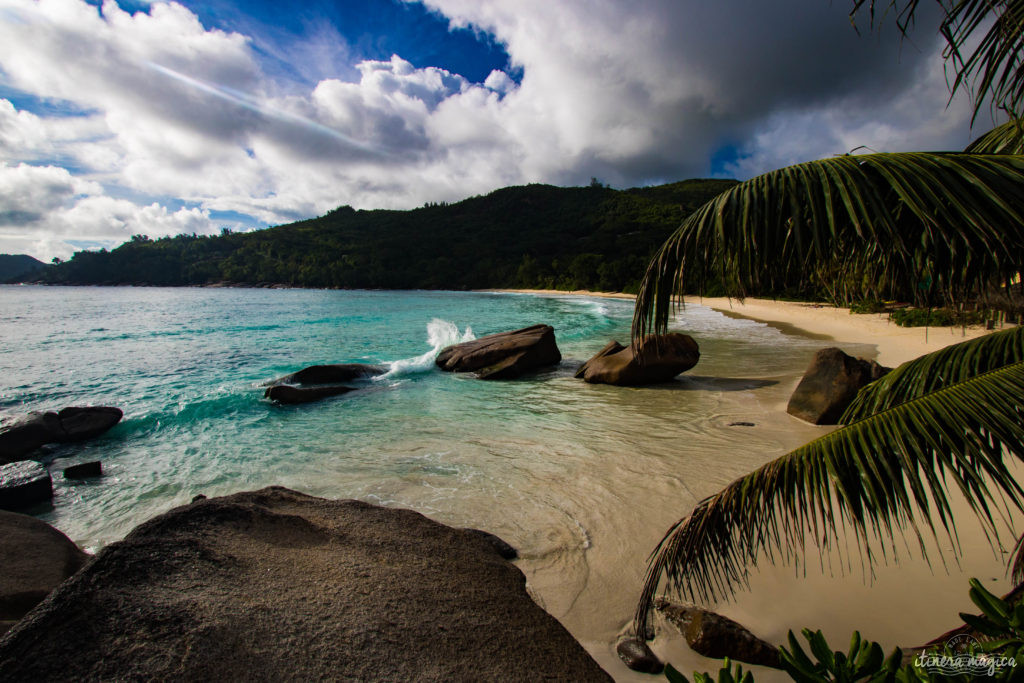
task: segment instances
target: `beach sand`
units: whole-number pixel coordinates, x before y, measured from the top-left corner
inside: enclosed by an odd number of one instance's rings
[[[835,552],[823,558],[809,540],[805,566],[770,562],[763,558],[751,571],[748,587],[737,592],[734,599],[704,606],[736,620],[770,643],[785,644],[789,629],[798,634],[801,628],[821,629],[834,649],[846,650],[853,630],[881,644],[885,650],[921,644],[960,624],[958,612],[978,612],[968,598],[968,578],[977,577],[993,592],[1000,595],[1012,588],[1004,570],[1015,537],[1011,529],[1004,533],[1002,549],[993,550],[963,500],[953,499],[960,549],[959,559],[952,551],[953,544],[943,536],[925,541],[932,564],[920,558],[915,540],[896,541],[898,560],[864,571],[855,545],[847,544],[845,564]],[[884,314],[851,315],[846,309],[810,304],[757,299],[688,298],[687,303],[699,303],[729,315],[746,317],[770,324],[787,334],[810,336],[828,347],[829,341],[874,344],[880,364],[893,366],[954,343],[986,334],[981,328],[902,328],[890,323]],[[591,580],[583,594],[575,593],[569,606],[559,604],[567,598],[555,577],[527,563],[520,563],[538,599],[550,609],[618,681],[650,681],[650,677],[627,670],[614,654],[614,637],[605,626],[611,609],[621,620],[621,632],[628,630],[629,610],[639,592],[645,552],[639,557],[631,546],[619,556],[594,557]],[[720,663],[692,652],[682,638],[658,619],[658,637],[650,643],[655,653],[689,676],[694,670],[715,672]],[[773,429],[792,430],[793,448],[830,430],[812,427],[784,413],[791,386],[772,394]],[[753,666],[758,682],[790,680],[784,673]],[[664,520],[687,513],[686,509],[676,511],[652,510],[646,513],[665,529]],[[633,297],[622,294],[530,290],[535,294]],[[1008,526],[1022,529],[1021,515],[1008,515]],[[644,540],[652,550],[660,535]],[[765,453],[764,463],[782,453]]]

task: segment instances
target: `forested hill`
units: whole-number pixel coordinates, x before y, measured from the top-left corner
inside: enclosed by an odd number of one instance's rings
[[[410,210],[356,210],[344,205],[322,217],[248,233],[225,233],[211,237],[183,236],[153,240],[140,236],[110,251],[83,251],[40,275],[40,281],[55,284],[112,284],[191,285],[219,283],[278,284],[307,287],[409,289],[471,289],[509,287],[629,291],[636,287],[652,254],[687,214],[736,182],[727,180],[690,180],[667,185],[619,191],[600,186],[565,188],[539,184],[501,189],[485,196]]]
[[[30,256],[21,254],[17,255],[0,254],[0,282],[3,282],[32,274],[35,271],[45,268],[46,264]]]

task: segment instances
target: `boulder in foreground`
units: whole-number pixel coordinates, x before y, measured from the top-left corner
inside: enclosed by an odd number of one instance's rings
[[[707,657],[718,659],[729,658],[736,661],[775,668],[782,668],[778,648],[758,638],[740,624],[719,614],[693,606],[676,604],[660,598],[654,606],[682,633],[690,647],[696,652]]]
[[[629,386],[639,386],[670,381],[679,374],[694,367],[700,358],[699,347],[692,337],[679,333],[669,333],[662,335],[650,335],[644,338],[634,347],[626,347],[615,341],[611,342],[578,369],[575,376],[587,382]]]
[[[273,381],[264,393],[264,397],[282,404],[298,404],[311,402],[353,391],[358,388],[343,383],[363,380],[383,374],[388,370],[382,366],[362,364],[336,364],[311,366]]]
[[[789,414],[816,425],[834,425],[862,387],[886,374],[890,369],[880,365],[876,362],[852,357],[835,346],[818,351],[790,399],[787,408]]]
[[[123,412],[115,407],[98,406],[94,407],[68,407],[56,412],[39,412],[30,414],[0,431],[0,463],[14,462],[20,460],[45,444],[83,441],[100,435],[118,423],[123,416]]]
[[[25,460],[0,466],[0,510],[18,510],[51,500],[53,496],[52,480],[46,468],[40,462]]]
[[[530,599],[521,570],[502,558],[487,539],[431,521],[414,511],[383,508],[356,501],[329,501],[276,487],[201,501],[173,510],[139,526],[122,541],[109,546],[14,627],[0,644],[0,680],[408,680],[425,681],[480,680],[611,680],[569,633]]]
[[[0,574],[0,636],[6,629],[1,624],[16,622],[41,601],[55,588],[85,564],[89,557],[60,531],[41,521],[29,516],[8,512],[0,512],[0,556],[4,557],[3,570]]]
[[[545,325],[535,325],[523,329],[489,335],[445,348],[440,353],[435,362],[440,369],[451,372],[475,372],[480,379],[513,379],[531,370],[558,364],[561,360],[561,354],[556,343],[553,326]]]

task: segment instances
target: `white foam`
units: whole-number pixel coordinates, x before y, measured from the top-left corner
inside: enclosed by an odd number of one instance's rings
[[[430,350],[419,356],[389,362],[389,371],[376,379],[392,378],[398,375],[412,374],[431,370],[434,366],[434,361],[441,350],[452,345],[477,339],[471,328],[467,326],[464,332],[460,333],[458,327],[451,322],[435,318],[427,325],[427,344],[431,346]]]

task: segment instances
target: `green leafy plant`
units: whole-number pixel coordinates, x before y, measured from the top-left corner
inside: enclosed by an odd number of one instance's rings
[[[694,672],[693,677],[694,683],[754,683],[754,678],[752,672],[744,671],[742,666],[738,663],[731,662],[729,658],[725,658],[719,671],[715,674]],[[664,676],[671,683],[690,683],[688,678],[668,663],[664,670]]]
[[[788,635],[789,648],[780,648],[780,655],[783,668],[797,683],[818,683],[822,681],[833,681],[837,683],[852,683],[859,680],[868,683],[879,683],[893,680],[894,673],[900,668],[902,655],[898,648],[886,659],[880,644],[862,639],[860,632],[854,632],[847,653],[833,651],[820,630],[814,631],[804,628],[802,633],[808,644],[813,660],[805,652],[791,630]]]
[[[958,324],[957,315],[950,311],[945,309],[903,308],[891,311],[890,318],[895,324],[904,327],[943,327]]]

